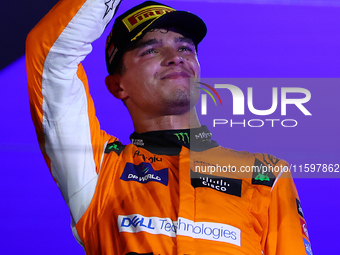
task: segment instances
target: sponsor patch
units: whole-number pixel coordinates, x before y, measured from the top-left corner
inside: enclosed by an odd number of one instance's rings
[[[309,236],[306,223],[304,220],[305,219],[300,218],[301,228],[302,228],[302,232],[309,240]]]
[[[115,48],[112,54],[109,59],[109,63],[111,64],[113,60],[113,59],[116,54],[118,50],[118,48]]]
[[[304,218],[304,216],[300,201],[297,199],[296,198],[297,210],[299,215],[303,218]]]
[[[195,134],[195,139],[198,140],[196,139],[201,139],[203,141],[210,141],[211,136],[212,138],[212,134],[211,132],[207,133],[203,131],[204,132],[198,133],[200,134]]]
[[[168,168],[166,168],[159,170],[155,171],[150,163],[143,162],[138,165],[134,165],[133,163],[126,163],[124,170],[120,178],[121,179],[125,181],[135,181],[141,183],[147,183],[151,181],[158,182],[166,186],[168,185]]]
[[[196,172],[191,171],[191,183],[194,188],[204,187],[213,189],[217,191],[236,196],[241,197],[242,181],[242,180],[227,178],[216,176],[203,174]]]
[[[118,224],[119,232],[123,232],[136,233],[143,231],[152,234],[159,234],[166,235],[172,237],[176,237],[176,227],[173,221],[169,218],[149,217],[145,217],[139,214],[126,215],[128,216],[120,215],[118,217]]]
[[[303,239],[305,247],[305,248],[307,255],[313,255],[312,248],[311,250],[311,245],[308,240],[307,241],[304,237]]]
[[[125,147],[126,146],[121,143],[122,142],[116,141],[117,142],[107,144],[107,145],[104,152],[107,154],[111,152],[114,152],[118,154],[119,156],[120,154]]]
[[[146,155],[139,150],[136,150],[134,153],[133,158],[138,157],[140,157],[144,160],[142,161],[146,161],[150,163],[157,162],[162,162],[163,158],[156,155],[151,155],[153,156],[147,155]]]
[[[144,146],[145,145],[143,139],[131,139],[132,143],[133,144],[137,146]]]
[[[177,222],[177,235],[181,235],[190,237],[195,238],[209,240],[213,241],[217,241],[234,244],[234,245],[241,246],[241,230],[235,227],[225,224],[220,223],[204,222],[194,222],[190,220],[180,217]]]
[[[180,141],[186,144],[186,143],[190,143],[190,138],[188,132],[178,132],[180,133],[176,133],[172,134],[177,137],[175,138],[179,139],[177,140]]]
[[[169,218],[148,217],[138,214],[134,214],[130,215],[118,215],[118,224],[119,232],[123,232],[136,233],[141,231],[156,235],[160,234],[175,238],[178,235],[207,240],[229,243],[240,246],[241,242],[241,230],[235,227],[226,224],[209,222],[196,222],[180,217],[179,217],[177,221],[173,221]]]
[[[151,19],[157,18],[169,12],[171,12],[175,11],[175,9],[168,7],[160,5],[151,5],[153,6],[148,6],[140,9],[134,12],[123,19],[122,21],[130,32],[138,26],[143,23]]]
[[[256,158],[254,164],[255,167],[252,174],[252,184],[259,185],[264,185],[270,187],[272,187],[276,177],[275,176],[269,169],[266,165]]]

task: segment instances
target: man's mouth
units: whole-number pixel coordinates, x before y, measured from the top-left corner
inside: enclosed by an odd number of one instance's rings
[[[187,72],[183,71],[173,71],[175,72],[171,72],[167,74],[161,78],[162,80],[165,79],[174,79],[189,78],[191,77]]]

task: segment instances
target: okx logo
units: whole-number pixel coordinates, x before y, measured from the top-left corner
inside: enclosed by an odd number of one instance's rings
[[[128,181],[135,181],[141,183],[147,183],[151,181],[158,182],[166,186],[168,185],[168,168],[165,168],[157,171],[153,169],[152,165],[150,163],[142,162],[142,163],[138,165],[134,165],[133,163],[126,163],[124,170],[120,178],[121,180]]]
[[[201,113],[202,115],[206,115],[207,113],[207,96],[206,94],[202,94],[201,97]],[[222,107],[222,102],[220,97],[216,90],[211,86],[207,84],[201,82],[197,82],[200,84],[205,86],[215,93],[215,94],[219,100],[219,101]],[[198,87],[196,88],[200,89],[210,95],[210,96],[213,100],[216,106],[217,106],[217,103],[214,97],[211,92],[204,88]]]

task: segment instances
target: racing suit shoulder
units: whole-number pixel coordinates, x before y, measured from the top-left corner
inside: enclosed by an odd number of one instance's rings
[[[268,232],[264,244],[264,248],[265,254],[312,254],[307,227],[296,187],[289,171],[283,173],[276,181],[275,185],[271,191],[271,200],[268,212]]]
[[[248,196],[251,201],[250,212],[256,219],[254,226],[261,237],[261,243],[264,254],[268,255],[299,254],[312,254],[307,225],[304,218],[298,193],[295,185],[287,162],[272,155],[263,153],[252,153],[245,151],[238,151],[222,147],[216,147],[207,152],[209,156],[200,162],[202,165],[203,161],[210,166],[218,164],[219,166],[226,165],[223,161],[229,163],[227,165],[236,166],[237,171],[226,176],[241,179],[243,187],[242,194],[244,198]],[[214,175],[226,175],[222,173],[210,173]]]
[[[264,164],[266,171],[254,174],[253,173],[252,184],[260,186],[265,182],[268,177],[274,181],[271,184],[271,197],[268,212],[268,226],[262,242],[264,254],[268,255],[299,254],[312,254],[307,227],[302,210],[300,201],[296,187],[289,168],[289,165],[286,161],[269,154],[259,153],[254,153],[255,159],[255,165]]]

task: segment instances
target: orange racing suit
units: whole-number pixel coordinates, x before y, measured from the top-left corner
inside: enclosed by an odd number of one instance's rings
[[[91,50],[91,43],[100,36],[117,9],[120,1],[61,0],[30,33],[27,40],[27,70],[31,113],[43,154],[53,176],[59,187],[71,213],[73,234],[84,247],[87,254],[206,254],[262,254],[271,255],[312,254],[307,230],[297,192],[285,162],[269,155],[235,151],[221,147],[211,139],[211,134],[204,126],[198,129],[158,131],[131,135],[132,144],[122,145],[117,139],[101,130],[95,114],[93,102],[89,93],[87,79],[81,62]],[[279,171],[263,171],[277,166]],[[244,171],[255,167],[258,171]]]

